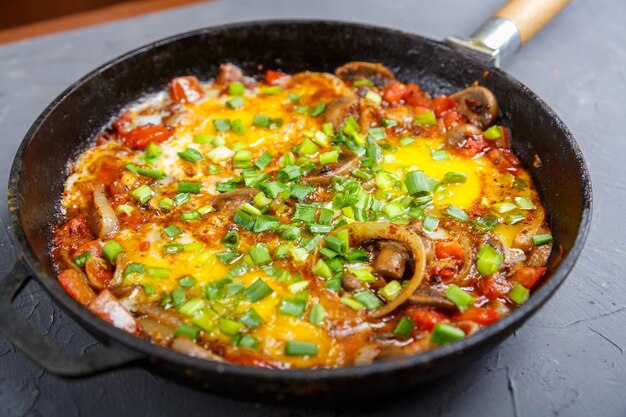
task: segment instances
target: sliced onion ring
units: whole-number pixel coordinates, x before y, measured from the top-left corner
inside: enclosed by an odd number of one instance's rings
[[[341,227],[336,231],[349,230],[351,245],[358,245],[367,240],[383,239],[390,240],[394,240],[405,244],[414,257],[415,267],[414,273],[409,282],[395,298],[390,302],[376,309],[372,310],[368,313],[371,317],[381,317],[387,315],[405,302],[412,295],[422,282],[426,267],[424,246],[419,236],[409,230],[404,226],[399,224],[387,222],[356,222]]]

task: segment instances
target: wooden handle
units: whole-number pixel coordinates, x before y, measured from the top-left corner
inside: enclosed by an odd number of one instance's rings
[[[524,44],[529,40],[557,15],[571,0],[511,0],[497,11],[494,16],[508,19],[514,23],[519,30],[522,44]]]

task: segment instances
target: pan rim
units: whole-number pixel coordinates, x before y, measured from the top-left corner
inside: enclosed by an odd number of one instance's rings
[[[476,334],[456,342],[409,357],[377,362],[367,365],[332,368],[278,369],[259,368],[227,363],[220,363],[191,357],[140,339],[114,327],[96,316],[69,296],[54,279],[44,271],[29,243],[21,224],[21,210],[18,189],[24,158],[31,141],[39,129],[56,107],[89,80],[100,73],[122,62],[159,47],[185,39],[209,33],[256,26],[281,25],[311,25],[348,26],[356,30],[373,31],[384,31],[391,35],[418,39],[449,50],[468,60],[478,62],[473,58],[454,50],[444,43],[416,34],[382,26],[339,20],[299,19],[276,19],[272,20],[249,20],[203,28],[170,36],[138,47],[106,62],[75,81],[53,100],[34,121],[22,140],[13,161],[8,182],[8,208],[13,238],[20,250],[23,259],[37,280],[46,290],[49,295],[83,327],[92,334],[106,336],[111,341],[151,358],[170,362],[202,371],[237,376],[298,381],[302,380],[313,381],[335,379],[358,378],[421,366],[478,347],[484,342],[522,324],[550,299],[571,271],[582,250],[590,228],[593,202],[590,174],[582,152],[569,129],[550,107],[538,96],[527,87],[504,71],[483,63],[492,72],[496,72],[508,82],[526,92],[542,107],[563,132],[563,136],[576,156],[581,175],[583,209],[575,240],[570,250],[563,258],[548,281],[525,303],[517,308],[510,314]]]

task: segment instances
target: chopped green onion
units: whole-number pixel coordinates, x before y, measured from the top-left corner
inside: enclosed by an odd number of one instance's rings
[[[353,82],[353,85],[357,87],[368,86],[369,86],[373,83],[370,80],[366,79],[358,79]]]
[[[135,273],[139,274],[143,274],[144,272],[144,268],[145,268],[144,264],[138,263],[131,263],[126,266],[126,267],[123,272],[123,275],[125,278],[129,275]]]
[[[199,212],[195,210],[191,210],[193,211],[188,211],[182,212],[180,218],[184,221],[193,221],[200,220],[201,216]]]
[[[180,206],[190,201],[190,194],[186,193],[179,193],[174,196],[174,202],[176,206]]]
[[[489,128],[483,132],[483,137],[486,139],[490,140],[494,140],[499,139],[502,135],[502,131],[500,126],[494,125]]]
[[[137,173],[143,175],[159,180],[165,179],[168,175],[163,171],[155,169],[144,168],[142,167],[138,167],[137,169]]]
[[[243,135],[245,134],[247,130],[246,126],[241,119],[236,119],[232,121],[232,130],[235,134],[239,135]]]
[[[181,324],[176,330],[175,332],[175,336],[178,337],[183,336],[191,340],[195,340],[200,330],[198,327],[193,326],[185,324]]]
[[[404,179],[409,195],[419,195],[426,194],[432,192],[432,189],[423,171],[414,171],[407,174]]]
[[[239,208],[243,211],[251,215],[257,216],[255,215],[261,215],[262,213],[259,209],[255,207],[248,203],[245,203]]]
[[[347,297],[341,297],[340,300],[341,303],[351,308],[356,311],[358,311],[364,308],[362,304],[355,300],[351,298]]]
[[[421,126],[430,126],[435,125],[437,124],[437,120],[435,114],[432,110],[429,110],[415,115],[414,119],[417,124]]]
[[[184,315],[191,316],[193,315],[205,306],[205,302],[199,298],[193,298],[185,303],[179,308],[179,312]]]
[[[166,254],[174,254],[179,253],[184,251],[184,245],[180,244],[169,244],[163,246],[164,252]]]
[[[257,216],[253,229],[254,233],[261,233],[267,231],[272,231],[277,230],[280,224],[278,219],[275,217],[266,215]]]
[[[533,243],[537,246],[545,244],[553,241],[553,236],[550,234],[539,234],[541,235],[536,235],[532,237]]]
[[[294,180],[302,175],[302,172],[300,166],[296,165],[288,165],[290,166],[286,166],[278,172],[278,175],[280,179]]]
[[[301,184],[294,184],[290,187],[289,191],[292,197],[293,197],[301,201],[307,198],[315,189],[315,188],[307,185]]]
[[[431,157],[432,159],[436,161],[444,161],[449,160],[450,156],[450,154],[445,150],[432,150],[430,151]]]
[[[231,123],[229,119],[213,119],[213,124],[216,130],[219,131],[226,131],[231,130]]]
[[[390,118],[385,118],[380,120],[380,122],[383,127],[392,127],[397,125],[397,120]]]
[[[380,295],[384,297],[387,301],[391,301],[401,292],[402,288],[401,284],[396,280],[392,280],[385,285],[379,292]]]
[[[240,82],[231,82],[229,85],[229,94],[235,96],[239,96],[244,95],[245,91],[244,85]]]
[[[191,275],[185,275],[178,279],[178,281],[179,285],[184,288],[189,288],[195,285],[197,282],[196,278]]]
[[[279,86],[272,86],[268,87],[262,88],[260,90],[261,94],[266,95],[274,95],[279,94],[282,90],[283,89]]]
[[[339,157],[339,153],[337,150],[333,150],[319,155],[319,160],[320,164],[325,165],[326,165],[337,162]]]
[[[508,295],[509,298],[517,304],[522,304],[529,299],[530,290],[526,288],[516,281],[513,286]]]
[[[317,356],[319,348],[317,344],[292,340],[293,341],[287,341],[285,345],[285,354],[289,356]]]
[[[331,270],[324,260],[320,259],[319,259],[313,267],[312,270],[313,273],[325,279],[330,279],[332,276],[332,272]]]
[[[176,190],[180,193],[200,193],[200,191],[201,183],[184,181],[179,182]]]
[[[272,288],[267,285],[261,278],[257,278],[244,292],[244,296],[251,302],[255,302],[260,300],[268,296],[273,293]]]
[[[253,336],[249,334],[245,334],[243,335],[242,335],[238,342],[238,346],[241,347],[253,350],[257,350],[259,345],[259,340]]]
[[[164,279],[169,278],[170,274],[170,269],[161,267],[146,267],[145,270],[146,274],[150,277],[157,278],[162,278]]]
[[[431,336],[431,340],[434,344],[441,345],[456,341],[461,339],[465,337],[465,333],[460,329],[451,325],[443,323],[437,323],[434,327]]]
[[[288,96],[288,100],[292,102],[298,102],[301,98],[301,96],[295,93],[291,92],[289,92]]]
[[[174,206],[174,202],[171,198],[164,197],[159,200],[157,204],[159,208],[160,208],[166,211],[170,211],[173,207]]]
[[[315,234],[321,234],[328,233],[333,229],[331,225],[326,225],[311,223],[307,224],[307,226],[310,233]]]
[[[396,326],[393,332],[396,336],[406,339],[410,336],[412,330],[415,326],[415,322],[406,316],[402,316],[402,317]]]
[[[502,255],[494,248],[490,244],[485,244],[479,251],[477,254],[477,259],[476,266],[479,272],[485,276],[489,276],[495,273],[498,269],[503,259]]]
[[[382,102],[382,97],[377,93],[373,91],[369,90],[365,93],[365,99],[370,101],[373,103],[378,105],[379,104]]]
[[[518,207],[514,204],[509,202],[502,202],[494,204],[491,207],[496,213],[503,214],[513,210],[517,208]]]
[[[309,315],[309,322],[314,324],[316,325],[320,325],[323,323],[325,316],[325,311],[324,307],[320,304],[314,304],[311,309]]]
[[[83,267],[88,259],[92,257],[93,253],[92,252],[88,250],[89,251],[85,251],[78,255],[73,258],[74,263],[79,267]]]
[[[374,294],[368,290],[357,291],[353,296],[355,300],[356,300],[364,306],[369,310],[373,310],[383,305],[382,301]]]
[[[459,172],[448,172],[444,175],[443,182],[444,184],[457,183],[465,183],[467,179],[467,174]]]
[[[402,146],[407,146],[415,142],[415,139],[411,137],[406,137],[404,138],[399,140],[398,143]]]
[[[243,98],[238,96],[239,97],[234,97],[226,101],[226,105],[231,109],[236,109],[244,106],[244,102],[245,103]]]
[[[468,215],[464,211],[453,205],[449,205],[444,212],[447,216],[462,222],[466,222],[468,219]]]
[[[279,313],[284,314],[291,315],[295,317],[301,317],[306,307],[306,302],[300,300],[294,299],[283,299],[280,304],[278,309]]]
[[[513,214],[508,217],[508,222],[511,226],[512,225],[518,224],[524,222],[526,218],[524,215],[518,214]]]
[[[461,313],[465,312],[469,308],[473,306],[475,302],[475,298],[461,289],[461,288],[454,284],[449,286],[449,287],[445,295],[446,299],[447,299],[455,304]]]
[[[241,323],[230,319],[221,318],[219,321],[219,330],[228,335],[232,336],[236,334],[240,331],[243,326]]]
[[[361,282],[367,283],[370,282],[374,282],[376,279],[374,275],[367,269],[363,268],[349,268],[348,270]]]
[[[155,294],[156,293],[156,289],[153,285],[149,284],[144,284],[142,287],[144,291],[147,296],[151,296]]]
[[[137,200],[141,205],[145,204],[153,195],[153,191],[149,186],[145,185],[141,185],[141,186],[137,188],[131,192],[131,196]]]
[[[203,159],[203,155],[198,151],[196,149],[190,148],[186,148],[183,152],[178,152],[178,156],[183,159],[187,161],[193,162],[197,162]]]
[[[249,251],[249,255],[250,255],[255,265],[264,265],[270,263],[272,260],[269,249],[267,245],[263,243],[259,243],[250,247]]]
[[[102,252],[104,256],[110,263],[114,264],[116,260],[119,255],[125,252],[124,248],[115,240],[110,240],[105,242],[102,248]]]
[[[254,226],[255,222],[255,217],[252,216],[241,210],[238,210],[235,214],[233,218],[233,222],[238,225],[248,230],[252,230]]]
[[[311,223],[315,221],[315,216],[317,212],[317,206],[312,204],[296,203],[295,206],[294,214],[292,217],[292,221],[302,221],[306,223]]]
[[[241,323],[245,326],[250,329],[255,329],[259,327],[264,321],[255,309],[251,308],[244,312],[240,319]]]
[[[404,213],[405,209],[404,205],[399,201],[395,201],[384,206],[382,210],[388,217],[392,219],[401,215]]]
[[[270,153],[266,151],[258,158],[254,165],[259,169],[262,170],[272,161],[273,157]]]
[[[298,146],[297,153],[300,155],[308,155],[316,153],[319,149],[317,145],[311,140],[310,139],[306,139]]]
[[[486,215],[471,221],[472,226],[480,233],[485,233],[494,229],[498,224],[498,219],[495,217]]]
[[[515,197],[515,201],[518,207],[523,210],[532,210],[536,209],[536,205],[527,197]]]
[[[203,144],[209,144],[213,142],[215,138],[215,136],[214,135],[202,134],[195,134],[194,137],[193,141],[196,143]]]
[[[252,125],[259,127],[269,127],[271,119],[269,116],[267,116],[258,114],[253,117]]]
[[[172,302],[176,308],[177,309],[179,309],[186,301],[186,295],[184,289],[180,288],[176,288],[171,292],[171,296]]]
[[[422,222],[422,226],[426,231],[431,232],[432,232],[437,229],[439,223],[439,219],[437,217],[430,215],[426,215],[423,220]]]
[[[326,104],[323,102],[321,102],[311,108],[309,112],[309,115],[313,117],[316,117],[320,115],[324,112],[326,108]]]
[[[290,253],[292,257],[294,263],[299,264],[301,264],[305,262],[308,257],[309,253],[308,252],[305,248],[290,248]]]

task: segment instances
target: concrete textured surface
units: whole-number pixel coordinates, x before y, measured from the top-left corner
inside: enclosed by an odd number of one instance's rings
[[[624,211],[626,207],[626,143],[623,132],[624,106],[620,98],[626,91],[626,1],[576,0],[525,48],[505,64],[507,70],[541,96],[561,116],[579,141],[591,170],[595,194],[593,222],[590,235],[579,262],[556,296],[518,332],[481,360],[451,375],[393,401],[381,402],[366,409],[273,406],[234,401],[191,390],[139,368],[124,369],[85,379],[65,380],[47,374],[23,356],[10,342],[0,336],[0,416],[193,416],[197,415],[270,416],[324,416],[329,415],[406,416],[621,416],[626,414],[624,349],[626,345],[626,281],[623,274],[626,255]],[[0,193],[5,194],[11,161],[24,134],[43,108],[68,85],[93,68],[130,49],[169,35],[214,24],[256,19],[297,17],[349,20],[402,29],[439,39],[451,34],[468,34],[502,3],[496,0],[468,1],[458,0],[334,1],[243,0],[212,2],[0,47]],[[97,343],[48,298],[36,283],[30,282],[15,301],[14,307],[47,338],[73,353],[89,349]],[[5,272],[13,260],[5,233],[0,231],[0,272]],[[7,207],[0,204],[0,220],[6,225]]]

